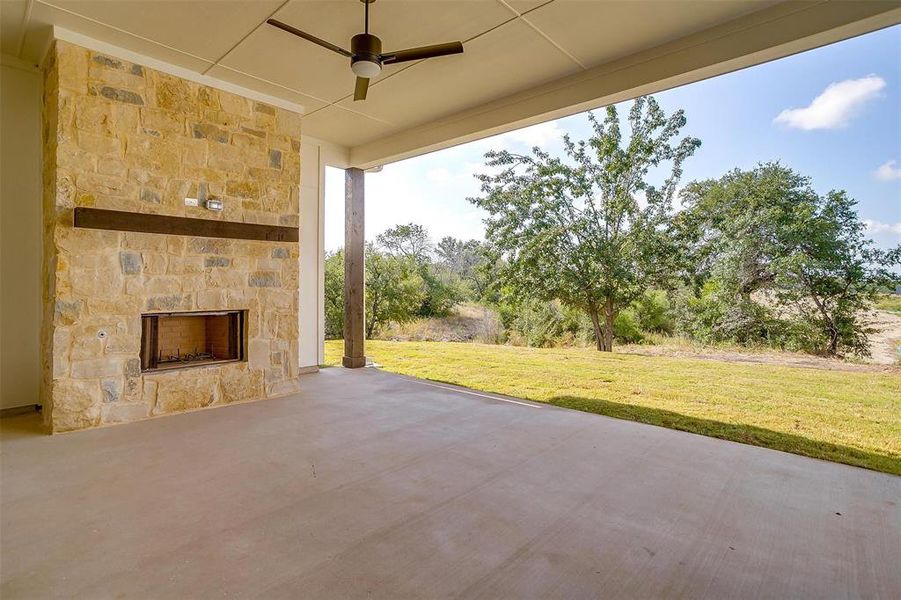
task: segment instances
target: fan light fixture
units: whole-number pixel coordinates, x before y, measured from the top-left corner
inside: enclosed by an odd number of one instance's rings
[[[382,42],[377,36],[369,34],[369,4],[376,0],[361,0],[364,4],[364,33],[355,35],[351,40],[351,52],[345,49],[274,19],[268,19],[266,23],[351,59],[351,70],[357,76],[353,100],[365,100],[369,84],[369,80],[379,75],[383,65],[420,60],[428,58],[463,53],[463,45],[460,41],[420,47],[386,53],[382,53]]]

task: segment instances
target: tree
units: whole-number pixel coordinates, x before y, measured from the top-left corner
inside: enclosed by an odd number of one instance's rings
[[[878,251],[864,234],[865,227],[855,211],[856,202],[843,191],[833,191],[821,196],[815,192],[809,179],[777,163],[766,163],[750,171],[735,170],[718,179],[698,182],[687,185],[682,196],[686,210],[679,227],[687,233],[681,237],[690,242],[687,251],[698,262],[697,272],[716,282],[715,288],[722,291],[723,301],[743,309],[750,322],[760,322],[760,303],[774,305],[778,310],[777,321],[797,321],[815,332],[814,349],[831,356],[845,351],[868,355],[868,328],[862,317],[875,300],[880,289],[893,281],[892,266],[900,263],[901,247],[891,251]]]
[[[629,112],[630,138],[625,144],[616,107],[609,107],[603,123],[589,113],[594,136],[577,144],[565,137],[566,162],[534,147],[529,157],[504,151],[486,153],[487,165],[501,169],[497,175],[479,175],[483,195],[469,200],[488,212],[486,237],[495,245],[496,256],[506,259],[499,275],[517,294],[547,300],[557,299],[566,305],[586,312],[591,319],[598,350],[611,351],[617,312],[642,294],[662,273],[660,257],[667,247],[665,227],[670,219],[673,193],[681,174],[681,164],[701,143],[690,137],[675,141],[686,120],[681,110],[668,117],[653,98],[638,98]],[[648,171],[669,167],[669,175],[658,188],[648,182]]]
[[[327,253],[325,257],[324,291],[325,337],[329,339],[339,339],[343,337],[344,317],[344,251],[341,249],[334,252]]]
[[[377,245],[392,255],[404,257],[412,260],[419,265],[426,263],[431,257],[433,249],[431,240],[426,229],[421,225],[410,223],[408,224],[398,225],[385,231],[376,237]]]
[[[367,338],[371,338],[384,325],[391,321],[401,323],[414,318],[425,297],[423,282],[412,259],[392,255],[380,251],[371,244],[367,244],[365,263],[365,325]]]
[[[448,236],[441,239],[435,249],[439,264],[453,274],[470,289],[471,297],[476,300],[484,299],[493,280],[491,267],[495,264],[489,255],[485,244],[477,240],[461,240]]]

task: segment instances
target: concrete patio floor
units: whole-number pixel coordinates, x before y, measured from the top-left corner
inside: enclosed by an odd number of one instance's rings
[[[94,598],[259,597],[485,597],[662,597],[901,598],[901,478],[730,442],[546,406],[537,407],[459,391],[369,369],[327,369],[303,379],[304,391],[298,395],[53,437],[33,435],[34,415],[2,421],[2,595],[4,599],[60,596]]]

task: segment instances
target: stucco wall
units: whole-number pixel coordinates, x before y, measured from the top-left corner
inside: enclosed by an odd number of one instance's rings
[[[72,211],[78,206],[213,219],[297,226],[299,221],[300,119],[296,114],[63,42],[57,42],[48,63],[44,87],[45,123],[45,292],[44,379],[45,415],[53,431],[81,428],[218,404],[282,394],[298,388],[298,244],[87,230],[72,227]],[[248,362],[162,373],[141,373],[139,360],[142,312],[248,309]],[[183,205],[185,196],[223,199],[226,208],[221,214]]]
[[[40,367],[41,241],[41,73],[5,56],[0,71],[0,389],[0,409],[39,404]]]

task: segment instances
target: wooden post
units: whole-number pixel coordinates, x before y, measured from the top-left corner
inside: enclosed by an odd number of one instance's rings
[[[366,365],[364,349],[364,172],[357,168],[347,168],[345,174],[345,268],[344,291],[345,295],[344,348],[343,366],[349,368],[358,368]]]

